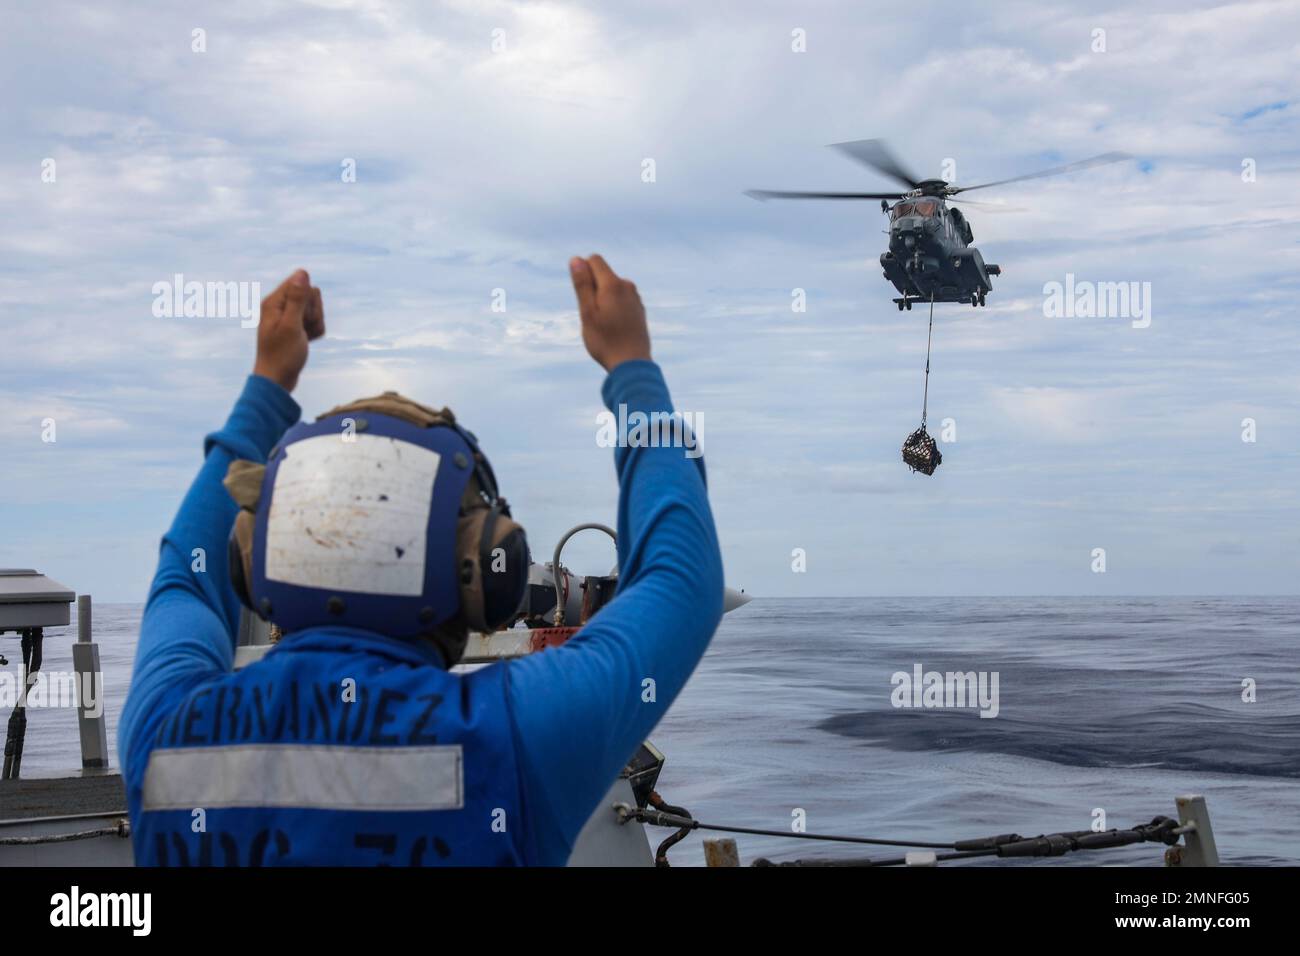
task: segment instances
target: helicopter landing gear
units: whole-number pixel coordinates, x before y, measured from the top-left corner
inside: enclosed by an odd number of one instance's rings
[[[914,299],[906,295],[902,297],[894,299],[895,302],[899,311],[911,310]]]

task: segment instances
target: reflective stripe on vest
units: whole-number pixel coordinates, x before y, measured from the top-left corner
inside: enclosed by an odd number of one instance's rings
[[[245,744],[209,747],[157,749],[150,756],[143,787],[143,810],[189,810],[194,808],[265,807],[332,810],[397,811],[459,810],[464,806],[464,772],[460,744],[402,748],[285,744]]]

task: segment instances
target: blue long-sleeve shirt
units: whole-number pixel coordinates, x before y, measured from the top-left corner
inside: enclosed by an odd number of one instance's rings
[[[614,456],[620,487],[617,523],[620,581],[618,596],[563,647],[490,666],[508,668],[503,703],[517,764],[526,837],[525,863],[563,864],[582,826],[621,768],[677,696],[705,650],[722,613],[723,580],[720,553],[706,494],[703,460],[671,447],[618,447]],[[132,685],[119,727],[119,754],[134,815],[142,779],[161,728],[195,692],[230,677],[240,608],[228,578],[225,544],[237,509],[220,482],[233,458],[263,461],[277,440],[299,418],[300,409],[284,390],[265,378],[251,375],[225,426],[205,440],[205,462],[162,542],[160,560],[143,618]],[[617,367],[606,379],[601,394],[612,412],[672,413],[671,397],[657,364],[632,360]],[[328,644],[333,629],[321,628],[312,639]]]

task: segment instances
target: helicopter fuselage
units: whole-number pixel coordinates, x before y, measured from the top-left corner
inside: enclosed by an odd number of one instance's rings
[[[901,295],[894,300],[900,310],[911,308],[912,301],[959,302],[981,307],[992,288],[990,275],[1000,275],[1000,267],[985,263],[974,243],[973,231],[961,211],[951,206],[926,183],[891,206],[883,200],[881,205],[890,217],[888,250],[879,257],[885,276]]]
[[[999,266],[985,263],[974,243],[974,236],[962,212],[947,202],[957,194],[1068,173],[1131,158],[1125,153],[1113,152],[996,181],[960,186],[942,179],[920,179],[908,171],[881,140],[866,140],[830,144],[846,156],[905,187],[903,191],[745,190],[754,199],[845,200],[878,200],[890,218],[888,250],[879,257],[885,276],[901,295],[894,300],[900,310],[909,309],[914,301],[962,302],[981,307],[992,288],[990,276],[1002,274]]]

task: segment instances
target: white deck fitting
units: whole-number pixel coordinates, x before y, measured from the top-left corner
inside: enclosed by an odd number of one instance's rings
[[[70,623],[70,606],[76,595],[71,589],[32,569],[0,569],[0,632],[22,628],[65,626]]]

